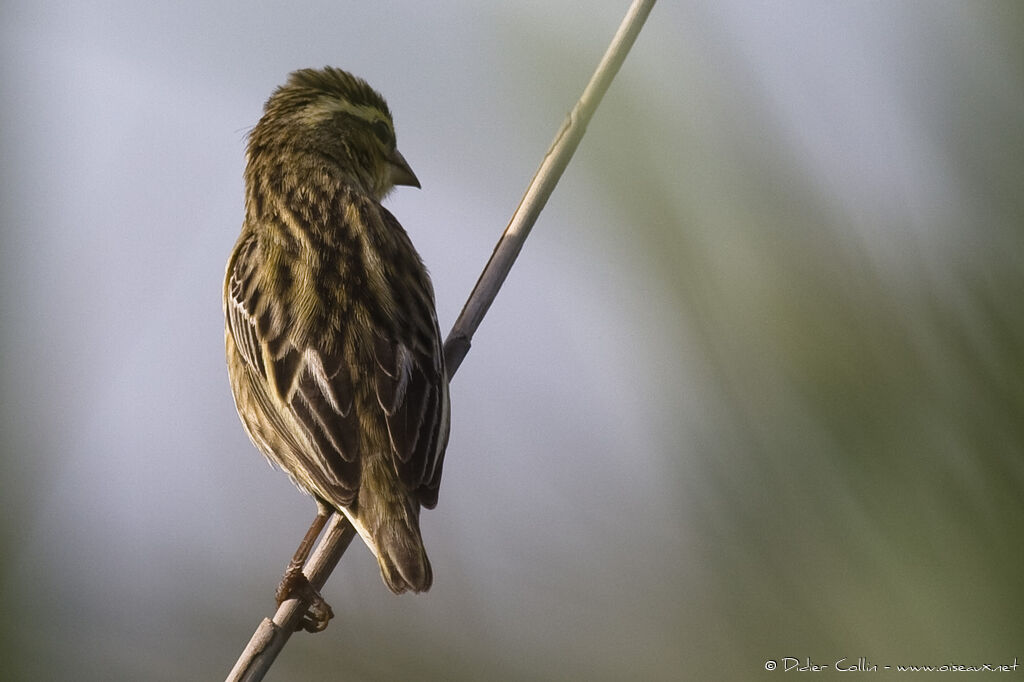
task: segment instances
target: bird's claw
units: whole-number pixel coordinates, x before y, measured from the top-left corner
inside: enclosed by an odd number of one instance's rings
[[[289,599],[296,598],[309,604],[301,622],[297,625],[296,630],[304,630],[311,633],[323,631],[334,614],[332,609],[310,582],[303,572],[301,566],[293,565],[289,566],[276,590],[275,595],[278,607]]]

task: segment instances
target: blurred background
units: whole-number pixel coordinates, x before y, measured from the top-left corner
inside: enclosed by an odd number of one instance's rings
[[[439,507],[422,520],[436,581],[427,595],[393,597],[366,548],[355,542],[323,592],[338,616],[324,634],[295,636],[270,672],[270,680],[598,680],[753,679],[781,675],[788,658],[820,665],[939,665],[1024,664],[1024,307],[1024,12],[1019,2],[808,2],[663,2],[657,5],[452,383],[454,419]],[[0,500],[0,678],[14,680],[222,680],[261,618],[272,613],[274,589],[315,508],[248,443],[232,405],[223,359],[221,289],[224,264],[241,225],[244,139],[270,93],[295,68],[333,64],[361,75],[385,95],[395,113],[400,147],[422,181],[423,191],[401,188],[388,201],[432,270],[443,332],[449,329],[545,151],[610,40],[629,3],[295,3],[7,1],[0,10]]]

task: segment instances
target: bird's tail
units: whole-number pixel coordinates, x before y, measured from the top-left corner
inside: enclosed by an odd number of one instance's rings
[[[406,519],[395,519],[386,521],[376,534],[375,541],[382,578],[392,592],[399,594],[409,590],[417,593],[427,591],[432,583],[432,573],[431,566],[424,547],[419,528],[418,520],[414,515]]]
[[[381,489],[365,485],[360,490],[357,504],[352,508],[343,509],[367,545],[377,557],[383,579],[392,592],[399,594],[407,591],[420,592],[428,591],[432,583],[432,571],[424,546],[419,527],[419,503],[403,495],[392,495],[387,485]]]

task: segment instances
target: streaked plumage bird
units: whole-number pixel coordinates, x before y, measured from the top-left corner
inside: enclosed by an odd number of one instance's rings
[[[426,591],[433,576],[419,530],[419,509],[435,507],[449,429],[448,387],[431,281],[405,230],[379,202],[396,185],[419,186],[418,180],[396,146],[392,118],[385,100],[362,80],[340,69],[298,70],[267,100],[263,117],[250,133],[247,154],[245,220],[227,267],[224,296],[229,377],[239,415],[253,443],[316,500],[323,519],[331,509],[345,513],[378,559],[383,579],[393,593]],[[290,578],[302,577],[293,560]]]

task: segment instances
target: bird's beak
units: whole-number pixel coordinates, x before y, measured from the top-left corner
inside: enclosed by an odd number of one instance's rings
[[[389,158],[391,174],[391,179],[394,185],[400,185],[413,186],[417,188],[421,187],[418,179],[401,153],[396,148],[392,153]]]

